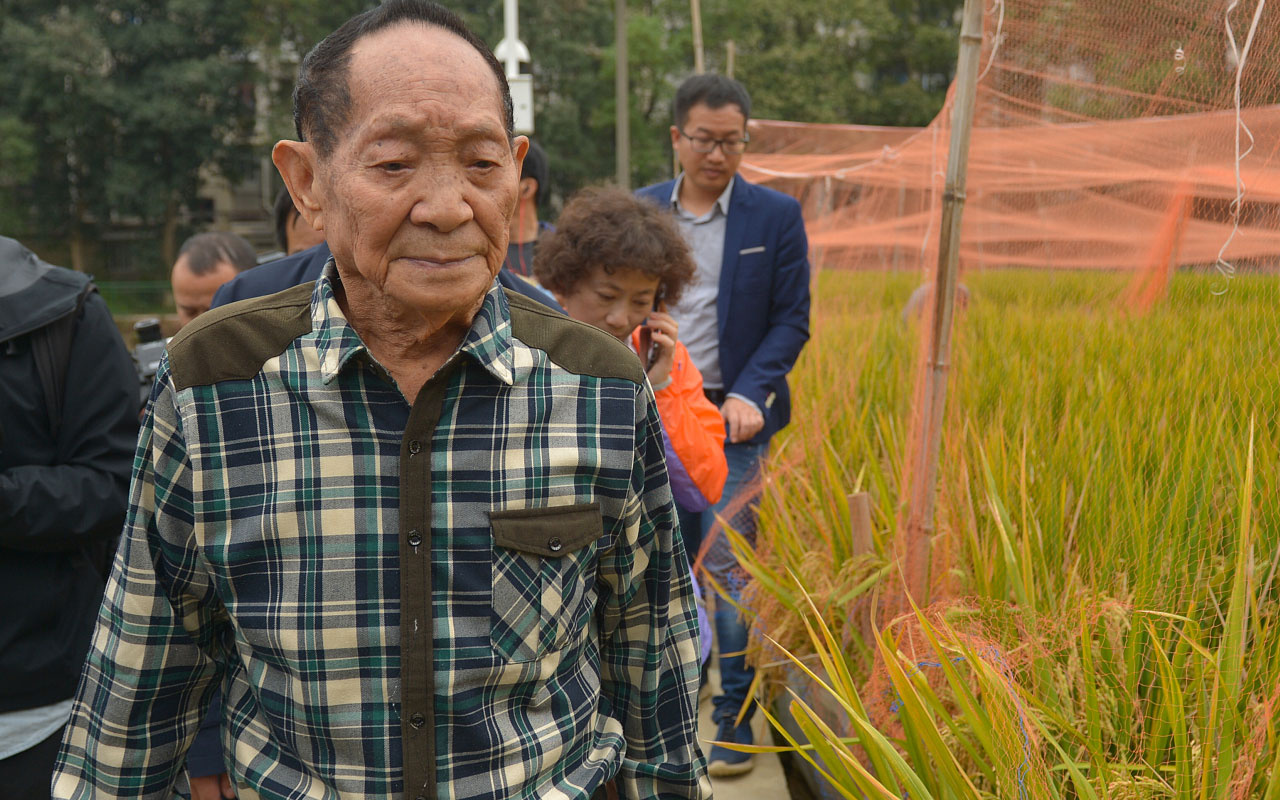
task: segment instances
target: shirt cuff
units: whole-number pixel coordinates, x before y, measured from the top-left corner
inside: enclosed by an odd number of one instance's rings
[[[759,406],[753,401],[745,396],[735,392],[731,392],[726,395],[726,399],[731,398],[735,398],[747,404],[763,416],[763,413]]]
[[[669,374],[660,384],[652,384],[652,389],[655,394],[669,387],[673,382],[673,376]]]

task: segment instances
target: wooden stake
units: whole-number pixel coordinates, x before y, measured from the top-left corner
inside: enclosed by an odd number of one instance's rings
[[[618,186],[625,190],[630,189],[629,87],[627,35],[627,7],[626,0],[615,0],[615,90],[616,114],[615,118],[616,180]]]
[[[918,605],[928,605],[938,463],[945,404],[947,376],[950,365],[950,343],[969,150],[974,111],[979,62],[982,44],[982,0],[965,0],[953,103],[951,138],[943,203],[937,269],[934,285],[928,356],[923,377],[924,387],[919,396],[925,405],[920,416],[920,433],[913,445],[910,494],[905,535],[905,574],[907,590]]]
[[[870,495],[866,492],[858,492],[847,495],[851,524],[851,555],[856,556],[871,554],[874,552],[874,544],[871,511]],[[874,634],[874,621],[871,616],[871,610],[869,606],[864,612],[859,612],[856,621],[864,643],[873,648]]]
[[[701,15],[700,10],[700,0],[690,0],[694,56],[694,74],[704,74],[704,59]]]
[[[870,495],[866,492],[858,492],[847,495],[851,522],[851,551],[854,556],[872,553],[874,548],[870,507]]]

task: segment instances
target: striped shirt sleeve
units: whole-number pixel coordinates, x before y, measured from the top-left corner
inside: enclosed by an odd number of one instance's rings
[[[219,615],[208,578],[192,545],[192,473],[169,385],[158,390],[139,439],[123,540],[114,564],[54,776],[53,797],[62,800],[119,797],[168,799],[220,667],[222,633],[227,632],[225,613]],[[167,361],[159,379],[168,383]]]
[[[601,578],[611,591],[601,599],[602,710],[621,722],[627,746],[617,781],[622,798],[709,798],[710,788],[696,734],[696,698],[699,676],[699,644],[696,605],[680,538],[674,535],[677,524],[662,451],[661,429],[651,397],[642,385],[637,391],[637,431],[631,484],[619,543],[601,558]]]

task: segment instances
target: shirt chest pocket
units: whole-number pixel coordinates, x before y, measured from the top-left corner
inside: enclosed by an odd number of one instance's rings
[[[560,507],[493,511],[490,516],[492,535],[492,587],[491,638],[494,651],[509,662],[534,661],[574,643],[589,623],[595,580],[596,542],[602,534],[602,518],[598,502]]]

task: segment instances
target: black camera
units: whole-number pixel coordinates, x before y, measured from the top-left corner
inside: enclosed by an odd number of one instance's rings
[[[164,338],[159,320],[155,318],[148,318],[136,322],[133,327],[137,342],[132,352],[133,359],[140,383],[140,401],[144,406],[149,398],[160,361],[164,353],[168,340]]]

